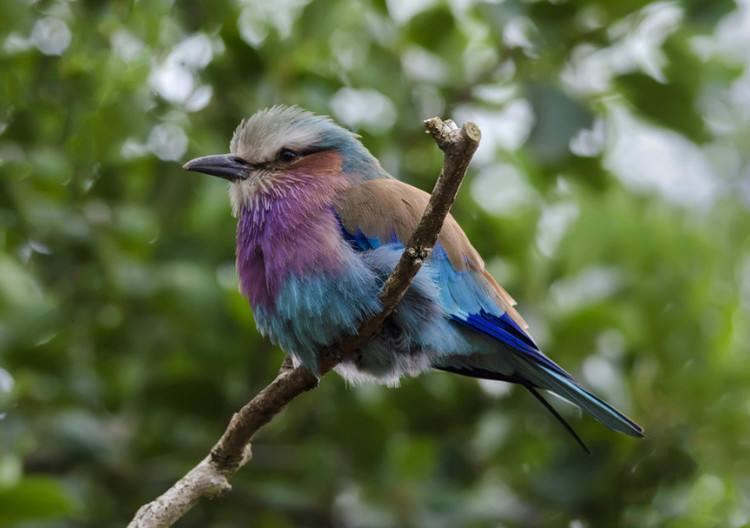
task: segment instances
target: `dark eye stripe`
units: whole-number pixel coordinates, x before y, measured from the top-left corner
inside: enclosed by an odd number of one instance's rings
[[[280,160],[286,163],[306,156],[331,149],[328,147],[311,147],[303,150],[295,150],[287,148],[282,148],[275,159],[259,162],[252,163],[242,158],[237,157],[237,161],[255,170],[264,170],[274,165],[274,163]],[[285,160],[281,156],[284,151],[288,151],[294,154],[294,157]]]
[[[299,156],[300,157],[309,155],[321,152],[328,150],[331,148],[327,147],[318,146],[316,147],[310,147],[306,149],[299,151],[297,151]]]

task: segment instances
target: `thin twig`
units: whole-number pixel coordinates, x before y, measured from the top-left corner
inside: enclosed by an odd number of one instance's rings
[[[250,442],[254,434],[277,414],[292,400],[301,394],[317,386],[319,379],[304,367],[295,367],[287,360],[282,365],[277,377],[233,416],[227,428],[208,456],[159,497],[139,509],[128,528],[161,528],[171,526],[204,497],[214,497],[232,490],[228,479],[251,458]],[[340,362],[356,352],[380,327],[402,299],[411,281],[430,254],[445,219],[454,201],[470,161],[478,146],[481,136],[479,128],[471,122],[460,128],[452,121],[435,117],[425,121],[426,132],[432,136],[444,154],[443,167],[421,220],[406,247],[396,267],[387,280],[380,295],[382,310],[376,316],[360,325],[357,334],[348,336],[335,346],[327,347],[320,352],[319,361],[320,375],[327,373]]]

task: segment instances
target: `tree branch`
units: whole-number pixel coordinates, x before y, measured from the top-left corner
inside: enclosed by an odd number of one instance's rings
[[[254,434],[296,397],[318,385],[318,378],[303,367],[295,367],[288,358],[282,365],[276,378],[233,416],[227,428],[208,456],[159,497],[139,509],[128,528],[159,528],[171,526],[204,497],[211,498],[232,490],[228,479],[251,458],[250,442]],[[476,124],[468,123],[460,128],[452,121],[435,117],[425,121],[426,132],[432,136],[444,154],[443,167],[421,220],[406,247],[396,267],[387,280],[379,297],[382,303],[382,312],[360,325],[357,334],[348,336],[335,346],[327,347],[320,352],[319,365],[321,377],[357,350],[376,332],[402,299],[411,281],[430,254],[443,223],[454,201],[470,161],[479,144],[481,133]]]

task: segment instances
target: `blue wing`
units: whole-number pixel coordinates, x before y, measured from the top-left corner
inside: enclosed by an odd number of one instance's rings
[[[563,369],[542,352],[526,330],[527,326],[514,307],[515,302],[484,268],[484,263],[454,219],[448,216],[427,265],[439,290],[439,302],[444,311],[455,324],[493,340],[499,345],[489,352],[483,349],[468,355],[450,355],[442,358],[436,368],[471,376],[519,383],[528,389],[580,440],[565,422],[536,392],[535,387],[549,390],[580,406],[610,428],[634,436],[643,436],[643,429],[611,406],[582,387]],[[343,235],[357,251],[367,251],[386,246],[401,248],[415,228],[429,197],[426,193],[395,179],[371,180],[352,188],[343,194],[336,208]]]

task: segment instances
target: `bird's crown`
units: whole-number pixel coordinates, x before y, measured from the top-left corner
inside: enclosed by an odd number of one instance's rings
[[[367,165],[379,166],[366,148],[360,143],[358,135],[340,126],[328,117],[315,114],[296,106],[277,105],[259,111],[241,122],[235,131],[230,144],[230,152],[253,164],[263,164],[287,155],[291,156],[308,154],[315,151],[334,150],[339,152],[345,164],[358,166]]]

